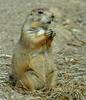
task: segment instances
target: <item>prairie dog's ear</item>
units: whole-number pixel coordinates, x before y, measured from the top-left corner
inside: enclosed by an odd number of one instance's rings
[[[27,20],[32,21],[33,21],[34,17],[32,12],[30,13],[26,16],[26,21],[29,21]]]

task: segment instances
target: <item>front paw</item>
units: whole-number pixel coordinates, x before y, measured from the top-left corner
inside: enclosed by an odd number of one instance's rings
[[[51,29],[49,29],[46,33],[46,34],[48,37],[52,37],[52,38],[56,36],[56,33]]]

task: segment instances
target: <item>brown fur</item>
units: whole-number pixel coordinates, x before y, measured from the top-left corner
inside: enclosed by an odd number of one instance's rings
[[[16,48],[15,48],[12,60],[12,73],[16,76],[17,80],[18,81],[27,89],[29,90],[40,89],[44,87],[45,86],[47,86],[51,88],[52,87],[56,85],[56,68],[53,62],[52,61],[51,50],[51,46],[53,39],[47,31],[48,30],[44,31],[44,33],[40,35],[35,33],[33,29],[32,33],[33,32],[31,35],[29,30],[28,32],[26,31],[22,31],[20,39],[16,46]],[[35,21],[32,21],[31,25],[32,29],[37,23],[37,27],[35,28],[39,28],[42,23],[40,22],[42,21],[39,21],[35,23]]]

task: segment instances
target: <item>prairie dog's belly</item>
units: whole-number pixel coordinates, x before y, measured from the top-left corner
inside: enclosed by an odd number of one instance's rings
[[[43,53],[33,53],[33,55],[32,53],[30,57],[31,61],[30,59],[29,69],[31,65],[31,69],[33,69],[35,73],[43,77],[44,80],[47,80],[45,79],[46,75],[46,59]]]
[[[31,65],[31,69],[32,69],[37,73],[42,76],[43,76],[43,77],[46,81],[46,78],[47,74],[48,74],[52,71],[54,66],[52,66],[52,60],[48,53],[46,52],[48,51],[40,51],[42,52],[38,51],[40,52],[32,52],[30,57],[31,61],[30,59],[30,64],[29,69]]]

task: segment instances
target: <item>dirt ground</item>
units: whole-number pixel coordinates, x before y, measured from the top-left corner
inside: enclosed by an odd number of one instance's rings
[[[0,0],[0,100],[86,100],[86,0]],[[12,52],[15,46],[14,46],[19,38],[21,32],[21,28],[25,19],[26,15],[28,14],[30,10],[36,7],[40,7],[43,6],[48,7],[54,11],[57,16],[57,22],[56,26],[52,26],[56,32],[56,35],[53,46],[53,54],[55,63],[57,66],[58,71],[57,76],[58,81],[57,86],[58,87],[52,90],[41,90],[32,92],[28,91],[21,91],[20,89],[20,92],[15,89],[15,90],[9,85],[8,78],[8,74],[10,73],[11,65]]]

